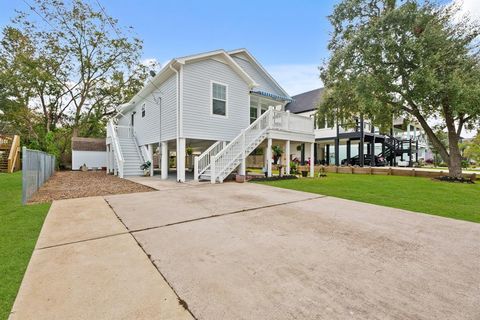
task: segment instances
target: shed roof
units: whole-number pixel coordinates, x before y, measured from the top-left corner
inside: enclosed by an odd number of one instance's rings
[[[323,96],[324,88],[320,88],[314,90],[303,93],[298,95],[292,96],[293,101],[286,105],[285,109],[293,113],[299,113],[311,111],[315,110],[320,102],[322,101]]]
[[[94,138],[76,137],[72,137],[71,144],[72,150],[79,151],[106,151],[106,139],[104,138]]]

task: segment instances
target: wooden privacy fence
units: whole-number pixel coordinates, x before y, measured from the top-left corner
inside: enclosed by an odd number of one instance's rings
[[[419,170],[415,168],[407,169],[374,167],[366,167],[346,166],[315,166],[315,173],[318,173],[321,169],[323,167],[327,173],[329,172],[334,173],[357,174],[387,175],[404,176],[422,177],[431,178],[435,178],[443,176],[448,175],[448,171],[433,171]],[[468,179],[475,180],[477,179],[477,175],[474,173],[468,173],[463,176]],[[299,166],[298,170],[303,170],[308,171],[310,167],[306,166]]]
[[[22,149],[22,203],[25,204],[38,189],[48,180],[55,170],[55,156],[41,151],[28,149],[24,146]]]

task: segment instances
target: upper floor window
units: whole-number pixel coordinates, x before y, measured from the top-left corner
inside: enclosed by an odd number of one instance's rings
[[[145,107],[145,102],[142,106],[141,110],[142,118],[145,117],[145,112],[146,114]]]
[[[257,107],[254,107],[250,106],[250,124],[254,122],[257,118],[257,112],[258,114]]]
[[[227,87],[228,86],[217,83],[212,82],[212,113],[215,115],[219,115],[226,116],[227,110],[226,112],[227,104]]]

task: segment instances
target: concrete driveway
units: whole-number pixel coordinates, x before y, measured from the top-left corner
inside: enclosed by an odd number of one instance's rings
[[[199,184],[176,188],[156,182],[162,191],[94,198],[101,210],[91,210],[92,201],[55,202],[44,227],[15,305],[16,319],[28,319],[27,315],[35,315],[35,319],[104,319],[123,318],[173,319],[177,318],[222,319],[480,319],[480,224],[460,221],[261,185],[228,183],[219,185]],[[90,214],[77,214],[73,220],[71,204],[76,204],[74,212],[88,211]]]
[[[186,188],[153,193],[106,197],[107,201],[176,292],[188,304],[188,308],[197,319],[480,319],[480,225],[400,210],[260,185],[227,183],[222,185],[205,185],[195,188]]]

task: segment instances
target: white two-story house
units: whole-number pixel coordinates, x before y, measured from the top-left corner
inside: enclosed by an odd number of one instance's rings
[[[314,119],[285,112],[285,105],[293,100],[246,49],[230,51],[220,50],[173,59],[157,74],[127,103],[118,107],[116,115],[109,122],[107,128],[107,154],[108,172],[113,172],[121,177],[142,174],[140,166],[147,161],[153,162],[153,152],[159,152],[161,179],[167,179],[174,169],[178,183],[186,181],[186,170],[192,167],[193,179],[221,182],[234,170],[245,176],[245,158],[256,148],[263,147],[265,151],[266,169],[271,176],[272,145],[280,144],[286,155],[290,155],[290,143],[307,145],[313,150],[314,137]],[[285,161],[286,171],[289,174],[289,161]],[[313,162],[310,171],[313,176]]]

